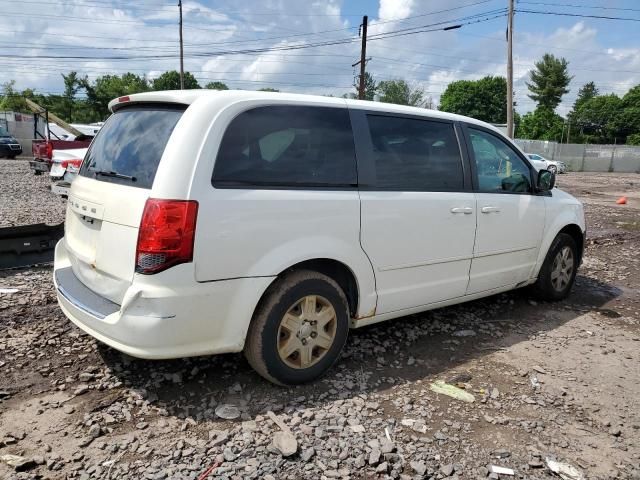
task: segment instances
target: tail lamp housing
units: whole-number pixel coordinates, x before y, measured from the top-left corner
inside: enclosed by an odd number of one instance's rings
[[[136,272],[143,274],[155,274],[176,265],[192,261],[198,206],[197,201],[187,200],[171,200],[150,198],[146,201],[139,230],[136,252]]]

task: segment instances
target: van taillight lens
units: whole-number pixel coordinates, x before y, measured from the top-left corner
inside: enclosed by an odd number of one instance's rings
[[[45,146],[46,150],[46,155],[49,160],[51,160],[53,155],[53,147],[52,143],[48,142],[47,142]]]
[[[193,258],[193,251],[198,205],[197,201],[168,200],[160,199],[148,199],[145,205],[139,231],[136,253],[136,273],[151,274],[165,270],[174,265],[191,262]]]

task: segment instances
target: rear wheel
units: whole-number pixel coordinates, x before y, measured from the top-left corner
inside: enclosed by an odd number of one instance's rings
[[[347,300],[343,291],[333,279],[317,272],[309,271],[299,271],[291,273],[276,283],[268,292],[256,310],[249,330],[245,347],[245,356],[253,368],[266,379],[282,385],[306,383],[316,379],[326,372],[337,359],[346,341],[349,327],[349,313]]]
[[[538,297],[544,300],[555,301],[564,299],[568,296],[574,283],[578,265],[578,254],[575,240],[569,235],[561,232],[553,241],[539,273],[538,279],[534,285],[534,290]]]

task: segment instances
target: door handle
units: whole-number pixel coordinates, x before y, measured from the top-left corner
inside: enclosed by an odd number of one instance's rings
[[[499,207],[489,206],[485,206],[481,208],[481,212],[484,213],[489,213],[496,212],[496,213],[500,212],[500,208]]]
[[[451,208],[451,213],[457,214],[455,213],[471,214],[473,213],[473,209],[470,207],[453,207],[455,208]]]

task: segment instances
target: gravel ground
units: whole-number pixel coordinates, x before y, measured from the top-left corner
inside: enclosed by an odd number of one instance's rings
[[[169,479],[433,478],[558,478],[547,468],[546,458],[568,463],[589,479],[640,478],[640,255],[639,175],[569,174],[560,177],[559,184],[585,201],[589,232],[585,260],[570,298],[560,303],[538,303],[521,290],[368,327],[352,333],[342,358],[328,375],[314,384],[292,388],[276,387],[257,377],[240,354],[169,361],[146,361],[130,358],[96,342],[69,323],[56,307],[50,267],[0,272],[0,287],[18,288],[18,293],[0,295],[0,459],[10,454],[20,456],[11,465],[0,460],[0,478],[97,479]],[[475,397],[470,404],[432,391],[430,385],[439,379],[457,385]],[[9,177],[24,184],[13,187],[24,199],[42,195],[42,183],[23,173]],[[511,468],[515,476],[490,473],[493,466]],[[617,206],[614,199],[625,193],[630,204]],[[224,409],[240,418],[224,419]]]
[[[28,161],[20,160],[0,160],[0,183],[2,190],[0,194],[0,227],[16,226],[36,223],[57,224],[64,220],[66,201],[51,192],[51,182],[48,175],[34,176],[30,169]]]

